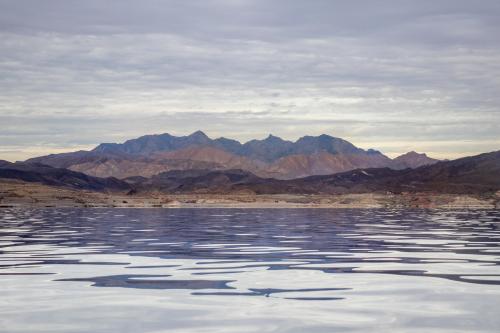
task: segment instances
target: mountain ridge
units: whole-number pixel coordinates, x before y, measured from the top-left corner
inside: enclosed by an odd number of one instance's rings
[[[318,175],[288,180],[260,177],[248,171],[239,169],[200,169],[172,170],[147,177],[129,177],[123,180],[112,178],[100,178],[61,168],[55,168],[39,163],[18,163],[0,162],[0,178],[11,179],[27,182],[40,183],[52,186],[106,192],[119,191],[123,193],[146,195],[150,193],[177,194],[215,194],[219,195],[244,194],[255,195],[268,194],[333,195],[374,193],[394,195],[408,193],[427,193],[431,195],[436,193],[461,194],[471,194],[484,197],[498,196],[500,192],[500,151],[496,151],[450,161],[443,161],[430,165],[424,165],[415,169],[365,168],[327,175]]]
[[[125,178],[133,176],[149,177],[156,174],[177,169],[185,170],[210,168],[214,170],[241,168],[262,177],[271,177],[281,179],[290,179],[313,175],[322,175],[348,171],[359,168],[378,167],[389,167],[395,169],[401,169],[434,163],[438,160],[412,155],[399,157],[393,160],[376,150],[372,149],[364,150],[343,139],[324,134],[317,136],[306,135],[294,141],[285,140],[271,134],[265,138],[250,140],[244,143],[223,137],[211,139],[203,131],[197,131],[185,136],[174,136],[169,133],[146,135],[120,143],[102,143],[90,151],[79,151],[72,153],[54,154],[30,159],[26,161],[46,164],[55,167],[66,168],[97,177],[110,177]]]
[[[203,146],[210,146],[224,150],[235,154],[254,158],[269,162],[273,161],[283,156],[294,154],[309,154],[321,151],[326,151],[333,154],[340,153],[364,153],[369,152],[355,146],[349,142],[345,140],[325,134],[317,136],[312,136],[306,135],[294,141],[285,140],[279,137],[269,134],[265,139],[253,139],[243,143],[236,140],[222,137],[214,139],[209,138],[204,132],[199,130],[186,136],[174,136],[169,133],[146,135],[120,143],[102,143],[92,150],[92,152],[118,154],[132,154],[145,155],[153,153],[172,151],[189,147],[194,145]],[[370,153],[382,153],[370,149]]]
[[[323,194],[332,195],[354,193],[390,193],[399,194],[407,192],[412,193],[426,192],[433,193],[472,194],[485,196],[494,195],[500,191],[500,151],[496,151],[450,161],[444,161],[430,165],[425,165],[415,169],[407,169],[397,170],[386,168],[376,168],[358,169],[336,174],[313,176],[289,180],[265,179],[243,170],[204,170],[168,173],[163,173],[156,175],[149,179],[137,182],[134,186],[141,191],[149,191],[153,189],[175,194],[192,193],[230,194],[243,192],[257,194]]]

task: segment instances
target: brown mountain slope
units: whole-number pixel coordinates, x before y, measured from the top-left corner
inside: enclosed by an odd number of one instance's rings
[[[357,170],[326,176],[315,176],[289,181],[296,188],[313,189],[317,191],[325,190],[329,193],[348,193],[384,192],[416,192],[457,193],[470,193],[482,195],[494,193],[500,190],[500,151],[499,151],[448,161],[444,161],[414,169],[396,170],[385,168]]]
[[[174,151],[154,154],[150,157],[132,156],[113,156],[105,158],[93,159],[76,164],[71,165],[69,169],[85,173],[93,176],[102,177],[106,177],[113,176],[122,179],[137,176],[145,177],[147,178],[160,173],[175,170],[187,170],[208,169],[212,170],[231,169],[235,168],[249,170],[258,173],[264,163],[231,154],[219,149],[211,147],[192,146],[187,148]]]
[[[68,169],[80,172],[96,177],[115,177],[121,179],[135,176],[148,177],[164,172],[174,170],[207,169],[215,170],[224,169],[224,166],[216,163],[192,160],[159,160],[144,158],[108,158],[100,160],[71,165]]]
[[[394,170],[387,168],[378,168],[360,169],[332,175],[320,176],[314,176],[291,180],[263,179],[243,170],[224,170],[218,171],[204,170],[183,172],[179,171],[161,174],[146,180],[139,180],[135,185],[138,191],[146,191],[157,190],[169,193],[214,193],[223,194],[240,193],[273,194],[336,194],[355,193],[420,192],[466,194],[472,194],[484,196],[491,196],[500,190],[500,151],[460,159],[452,161],[445,161],[415,169]]]
[[[268,175],[280,179],[291,179],[315,175],[322,175],[338,173],[360,168],[381,167],[385,167],[392,162],[386,156],[379,154],[368,155],[348,154],[332,154],[325,152],[321,152],[309,155],[293,155],[282,158],[270,165],[266,170]]]
[[[257,160],[253,160],[242,156],[235,155],[220,149],[208,146],[192,146],[187,148],[169,152],[155,154],[153,158],[157,160],[187,160],[216,163],[227,169],[242,169],[257,172],[261,169],[265,169],[266,163]]]
[[[314,175],[322,175],[348,171],[359,168],[378,167],[384,167],[391,163],[390,159],[380,154],[367,155],[347,154],[333,154],[322,152],[309,155],[293,155],[281,158],[272,163],[267,163],[232,154],[220,149],[207,146],[192,146],[187,148],[174,151],[158,153],[148,158],[127,156],[123,157],[96,158],[83,163],[71,165],[69,169],[100,177],[106,177],[113,176],[119,178],[126,178],[136,176],[148,177],[171,170],[205,169],[218,170],[240,169],[248,171],[265,178],[290,179]]]

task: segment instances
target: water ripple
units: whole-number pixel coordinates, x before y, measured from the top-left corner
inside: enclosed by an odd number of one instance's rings
[[[425,316],[432,327],[460,331],[459,323],[472,330],[495,331],[500,321],[491,311],[500,308],[500,217],[499,211],[354,210],[302,209],[265,210],[211,209],[146,210],[136,209],[51,209],[29,210],[5,209],[0,211],[0,282],[5,290],[0,312],[19,318],[27,316],[33,320],[35,306],[43,308],[55,304],[67,308],[66,299],[78,298],[82,303],[78,310],[85,314],[85,305],[94,302],[111,305],[122,296],[137,299],[140,294],[142,304],[152,309],[164,309],[161,300],[167,298],[178,310],[187,304],[201,313],[215,313],[222,318],[244,321],[245,315],[229,307],[233,299],[250,303],[261,316],[266,316],[264,299],[275,299],[305,327],[310,320],[309,303],[318,313],[329,312],[325,304],[343,304],[335,310],[346,318],[357,318],[342,327],[343,331],[356,329],[358,322],[367,316],[375,322],[386,315],[374,304],[383,304],[387,311],[409,322],[423,324],[416,319]],[[455,318],[438,324],[432,318],[437,309],[447,309],[441,316]],[[315,319],[330,328],[336,326],[327,320],[328,316]],[[54,331],[64,331],[64,326],[53,326],[45,322]],[[425,304],[430,310],[424,314],[418,304]],[[55,303],[48,300],[46,293],[59,300]],[[285,312],[274,312],[275,316],[286,318]],[[13,314],[12,308],[25,309]],[[5,321],[4,325],[22,325]],[[104,331],[100,325],[92,331]],[[372,326],[362,326],[361,332]]]

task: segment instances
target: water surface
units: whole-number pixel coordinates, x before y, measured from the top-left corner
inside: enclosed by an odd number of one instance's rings
[[[309,209],[68,209],[26,210],[0,209],[0,332],[399,332],[498,332],[500,325],[500,211],[428,211]]]

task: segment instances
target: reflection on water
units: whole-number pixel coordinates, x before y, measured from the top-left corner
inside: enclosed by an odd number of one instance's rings
[[[219,209],[102,209],[7,210],[0,211],[0,331],[4,332],[253,332],[412,331],[497,332],[500,325],[500,213],[496,211],[429,211],[286,209],[279,210]]]

